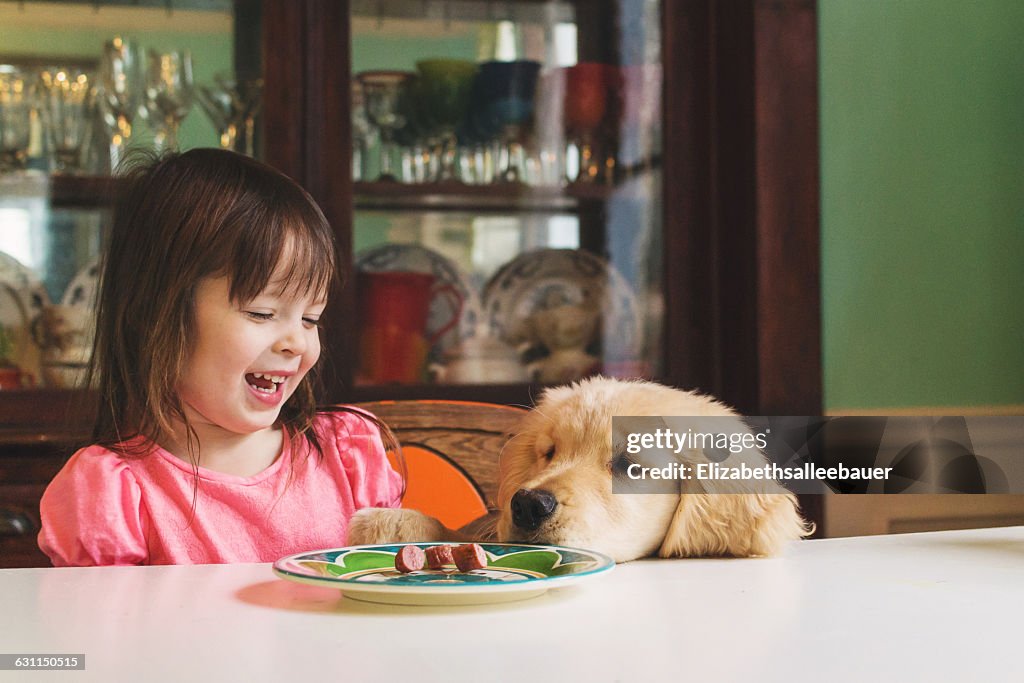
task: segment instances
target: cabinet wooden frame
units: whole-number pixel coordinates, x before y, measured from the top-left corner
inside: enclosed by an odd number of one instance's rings
[[[710,391],[748,414],[818,414],[821,409],[821,381],[816,3],[812,0],[662,0],[664,91],[664,260],[666,308],[664,382]],[[351,139],[349,108],[350,40],[348,3],[331,0],[266,0],[264,12],[266,90],[274,95],[265,104],[266,160],[297,178],[319,202],[337,231],[341,264],[351,264],[351,225],[354,205],[350,167]],[[334,375],[329,400],[350,400],[355,394],[352,379],[354,297],[351,286],[332,304],[327,332]],[[280,50],[283,40],[296,49]]]

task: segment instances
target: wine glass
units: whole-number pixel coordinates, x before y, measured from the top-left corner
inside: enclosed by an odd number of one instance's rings
[[[380,169],[378,180],[397,181],[392,167],[395,132],[405,126],[406,120],[402,114],[399,105],[403,85],[410,77],[411,73],[396,71],[368,71],[357,74],[357,79],[362,86],[367,117],[380,133],[381,142],[380,149]]]
[[[197,86],[194,95],[201,108],[213,124],[217,132],[220,148],[242,152],[249,156],[254,156],[254,134],[255,118],[262,104],[263,79],[253,79],[239,80],[226,73],[214,74],[213,83]]]
[[[571,182],[579,184],[590,184],[601,180],[604,164],[600,158],[595,143],[595,138],[603,120],[607,109],[611,67],[600,63],[579,63],[566,69],[566,87],[564,105],[564,112],[566,125],[570,136],[579,153],[578,173],[575,178],[568,178]]]
[[[434,149],[436,140],[433,119],[421,90],[421,77],[417,74],[411,74],[402,85],[398,101],[398,112],[405,122],[403,126],[395,131],[394,141],[401,151],[401,179],[406,182],[417,183],[424,183],[434,179],[437,174],[438,162]]]
[[[146,107],[152,119],[155,136],[155,143],[158,150],[173,149],[177,148],[177,135],[180,124],[191,108],[193,95],[192,59],[188,49],[161,53],[150,49],[148,53],[146,76]]]
[[[534,117],[534,138],[535,151],[531,158],[531,162],[536,168],[535,183],[544,186],[560,186],[565,183],[567,174],[566,161],[566,142],[564,108],[566,78],[565,69],[551,69],[542,72],[538,81]]]
[[[31,129],[31,114],[33,106],[33,85],[28,74],[15,66],[0,65],[0,171],[18,171],[26,168]]]
[[[83,153],[87,144],[93,119],[94,89],[94,76],[90,73],[77,68],[61,67],[47,67],[40,71],[38,84],[37,99],[55,172],[72,174],[81,170],[83,163]]]
[[[519,60],[510,62],[491,61],[480,65],[480,90],[486,105],[485,118],[501,126],[504,146],[502,169],[494,178],[499,182],[520,182],[523,178],[523,147],[521,139],[524,127],[532,120],[535,91],[541,64],[531,60]]]
[[[361,84],[356,80],[351,81],[351,122],[353,142],[352,147],[352,175],[354,181],[363,181],[366,175],[366,162],[371,141],[374,132],[366,114],[364,98]]]
[[[117,36],[104,43],[100,64],[99,82],[102,95],[100,99],[102,115],[110,130],[110,160],[112,169],[116,168],[123,157],[132,135],[132,122],[139,112],[143,96],[143,72],[141,51],[136,42]]]
[[[500,137],[502,126],[500,121],[495,121],[490,115],[488,102],[484,100],[480,72],[478,71],[471,88],[467,112],[464,120],[457,130],[457,135],[463,150],[460,160],[463,181],[475,184],[487,184],[494,182],[497,171],[497,160],[500,155]]]
[[[433,132],[438,141],[438,156],[440,161],[434,181],[456,180],[457,128],[466,116],[471,88],[477,68],[475,62],[453,59],[428,59],[419,61],[416,66],[419,73],[419,93],[423,100],[422,104],[432,115]]]

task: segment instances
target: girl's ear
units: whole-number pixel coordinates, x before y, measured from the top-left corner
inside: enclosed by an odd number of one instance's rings
[[[781,549],[785,542],[801,538],[813,532],[813,526],[806,523],[798,513],[795,497],[787,493],[694,493],[681,493],[678,505],[658,553],[660,557],[727,556],[742,557],[776,555]]]

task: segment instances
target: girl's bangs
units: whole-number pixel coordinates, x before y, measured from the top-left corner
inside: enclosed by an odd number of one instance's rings
[[[224,264],[231,281],[230,296],[235,301],[248,301],[269,290],[272,294],[300,297],[312,294],[315,300],[325,300],[333,287],[337,271],[334,259],[334,247],[330,230],[322,216],[307,216],[297,212],[272,212],[276,213],[242,227],[236,257]]]

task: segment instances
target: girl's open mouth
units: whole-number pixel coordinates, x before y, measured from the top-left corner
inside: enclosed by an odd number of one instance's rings
[[[271,375],[263,373],[246,373],[245,378],[246,382],[258,393],[271,397],[278,393],[286,378],[285,376]]]

